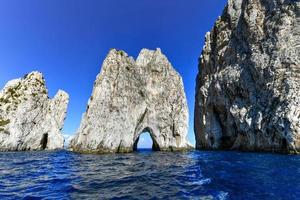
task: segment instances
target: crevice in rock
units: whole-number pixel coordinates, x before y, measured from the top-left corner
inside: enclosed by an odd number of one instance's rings
[[[137,133],[139,128],[141,127],[141,125],[145,118],[148,111],[147,107],[144,112],[138,120],[137,124],[135,128],[135,133]]]
[[[224,133],[223,132],[223,127],[219,113],[216,109],[217,108],[213,108],[212,124],[211,127],[211,135],[209,139],[210,139],[211,146],[214,146],[215,144],[219,145],[219,141],[217,140],[222,137]]]
[[[284,137],[281,142],[281,149],[284,151],[286,151],[288,147],[287,141]]]
[[[137,151],[137,147],[139,140],[140,137],[138,137],[134,143],[133,147],[133,151]]]
[[[46,134],[43,134],[40,144],[41,144],[41,149],[44,150],[46,149],[48,141],[48,133],[44,133]]]
[[[231,136],[229,136],[223,135],[220,140],[220,148],[223,149],[230,149],[232,146],[234,142],[234,139],[233,141]]]
[[[211,136],[209,139],[210,139],[211,146],[213,146],[215,141],[214,137]]]

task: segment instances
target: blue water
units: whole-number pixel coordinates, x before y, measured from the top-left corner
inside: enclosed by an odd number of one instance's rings
[[[56,151],[52,152],[28,152],[0,153],[0,199],[119,199],[223,199],[300,199],[300,156],[295,156],[272,154],[227,152],[215,152],[197,151],[185,153],[171,153],[144,151],[130,154],[114,155],[82,155],[64,151]]]

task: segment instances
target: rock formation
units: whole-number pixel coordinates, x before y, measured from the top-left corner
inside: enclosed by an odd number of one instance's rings
[[[113,49],[109,53],[103,64],[101,71],[95,82],[92,95],[89,100],[86,112],[83,116],[81,124],[77,134],[70,143],[71,150],[84,153],[106,153],[113,152],[117,153],[126,152],[131,152],[136,149],[140,134],[147,131],[151,135],[153,142],[153,149],[166,151],[181,150],[191,148],[186,138],[188,126],[188,109],[182,81],[181,77],[173,68],[166,57],[161,53],[160,49],[152,51],[143,48],[136,61],[124,52]]]
[[[300,2],[296,0],[230,0],[222,15],[217,21],[211,32],[206,35],[206,43],[200,59],[196,90],[195,119],[196,147],[200,149],[222,149],[254,151],[267,151],[299,153],[300,149]]]
[[[45,85],[45,81],[41,73],[33,72],[20,79],[16,79],[8,82],[4,88],[0,93],[0,151],[14,151],[37,150],[50,150],[63,148],[64,139],[61,133],[66,113],[69,97],[65,92],[59,91],[53,99],[48,99],[48,92]]]

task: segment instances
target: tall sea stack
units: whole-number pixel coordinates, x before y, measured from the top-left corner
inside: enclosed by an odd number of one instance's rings
[[[206,35],[206,43],[201,56],[199,66],[199,73],[197,78],[195,112],[195,123],[196,145],[197,149],[214,149],[281,152],[286,153],[300,153],[300,1],[296,0],[229,0],[227,5],[222,15],[217,21],[211,32]]]
[[[51,150],[63,148],[64,139],[61,132],[66,114],[69,98],[68,94],[59,90],[53,99],[49,99],[45,81],[41,73],[37,72],[33,72],[22,78],[13,80],[8,82],[4,88],[0,92],[0,151],[14,151],[37,150]]]
[[[104,62],[100,73],[96,79],[92,95],[89,100],[86,112],[83,116],[81,124],[77,134],[70,143],[71,150],[84,153],[114,153],[131,152],[135,150],[141,133],[145,132],[149,132],[153,141],[153,150],[170,151],[189,149],[191,147],[187,141],[188,119],[188,109],[182,79],[179,74],[175,71],[166,57],[162,54],[160,49],[154,51],[143,49],[140,53],[136,61],[130,57],[123,51],[112,49],[109,53]]]

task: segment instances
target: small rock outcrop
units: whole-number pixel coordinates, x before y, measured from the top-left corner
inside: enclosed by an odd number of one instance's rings
[[[188,127],[188,109],[182,79],[159,49],[154,51],[143,49],[139,55],[136,61],[124,52],[113,49],[109,53],[104,62],[100,73],[95,82],[92,95],[89,100],[86,112],[83,116],[81,124],[77,134],[70,143],[70,149],[74,151],[85,153],[116,153],[131,152],[136,149],[140,134],[144,132],[149,132],[153,141],[153,149],[165,151],[182,150],[191,148],[186,138]]]
[[[258,151],[268,151],[292,153],[299,153],[300,149],[300,2],[296,0],[230,0],[222,15],[217,21],[212,31],[206,35],[206,43],[200,59],[199,72],[197,79],[195,111],[195,123],[196,145],[197,149],[216,149]]]
[[[68,94],[62,91],[59,91],[52,100],[48,98],[48,92],[45,85],[45,81],[41,73],[37,72],[33,72],[20,79],[16,79],[8,82],[4,88],[0,92],[0,151],[15,151],[38,150],[50,150],[63,148],[64,139],[61,133],[66,115],[66,112],[69,99]]]

